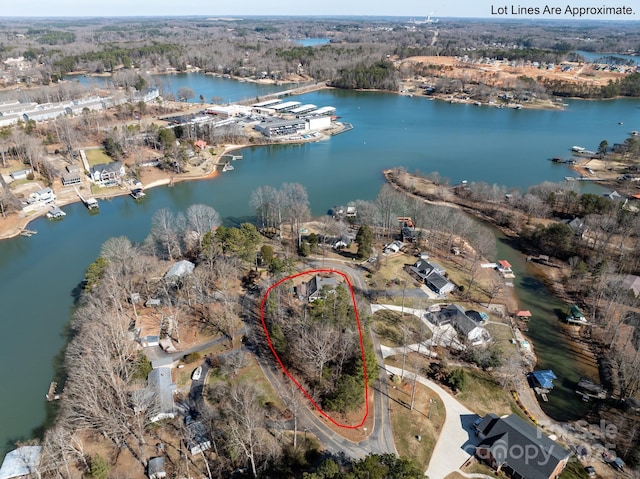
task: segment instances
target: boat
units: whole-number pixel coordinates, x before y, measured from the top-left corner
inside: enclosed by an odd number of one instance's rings
[[[146,196],[146,195],[142,189],[140,188],[136,188],[132,190],[131,190],[130,194],[133,198],[137,200],[142,198]]]
[[[59,219],[65,216],[67,214],[58,207],[54,205],[52,205],[49,212],[48,212],[46,216],[51,219]]]
[[[191,377],[192,379],[192,380],[196,381],[200,380],[202,373],[202,366],[200,366],[194,370]]]
[[[585,150],[585,148],[580,146],[574,146],[576,145],[572,146],[571,150],[575,152],[584,152]]]
[[[232,166],[228,161],[224,166],[222,170],[224,172],[230,171],[234,170],[234,166]]]

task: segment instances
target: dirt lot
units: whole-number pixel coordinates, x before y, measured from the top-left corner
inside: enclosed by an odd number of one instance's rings
[[[583,64],[563,62],[573,67],[572,71],[563,72],[558,65],[551,69],[528,66],[514,67],[498,62],[492,64],[466,63],[459,61],[454,57],[419,56],[407,58],[403,63],[410,64],[440,65],[447,68],[446,76],[453,78],[466,78],[470,80],[476,80],[497,86],[508,86],[510,82],[523,75],[536,79],[540,77],[551,80],[561,80],[567,82],[603,86],[610,80],[621,79],[625,74],[617,72],[595,70],[592,64]]]

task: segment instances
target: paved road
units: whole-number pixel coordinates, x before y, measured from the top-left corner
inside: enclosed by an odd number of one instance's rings
[[[328,451],[337,454],[344,454],[355,459],[362,458],[371,453],[397,453],[392,434],[388,393],[388,378],[386,372],[376,365],[368,365],[369,381],[373,388],[373,418],[374,422],[372,430],[366,438],[359,442],[353,442],[341,437],[328,427],[326,419],[317,417],[308,407],[301,408],[298,418],[300,431],[306,430],[314,434]],[[265,348],[257,348],[254,352],[265,375],[276,391],[289,387],[289,380],[272,361],[271,351]],[[315,268],[334,269],[347,274],[352,282],[356,292],[367,293],[366,285],[360,271],[354,268],[351,262],[325,260],[323,265],[318,261],[312,261],[311,265]],[[260,320],[257,316],[257,300],[255,296],[247,295],[242,300],[243,318],[248,326],[253,328],[261,326]],[[374,347],[379,363],[383,364],[382,354],[377,338],[373,337]],[[308,404],[304,397],[303,404]]]
[[[418,375],[417,380],[434,391],[443,402],[445,409],[445,421],[432,455],[430,463],[425,475],[432,479],[443,479],[452,472],[457,471],[471,456],[478,441],[472,423],[479,417],[459,402],[437,384],[426,378]],[[401,368],[386,366],[388,372],[398,375],[402,373]],[[405,376],[414,377],[414,373],[405,371]]]

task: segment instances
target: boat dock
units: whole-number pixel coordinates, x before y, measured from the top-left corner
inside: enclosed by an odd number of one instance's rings
[[[22,236],[29,237],[34,235],[38,233],[36,232],[38,231],[34,230],[25,229],[20,232],[21,237]]]
[[[85,199],[81,194],[76,186],[74,186],[74,189],[76,193],[80,199],[90,211],[93,210],[98,210],[99,207],[98,202],[95,198],[87,198]]]
[[[593,177],[565,177],[566,182],[567,181],[605,181],[605,178]]]
[[[549,256],[545,255],[539,255],[537,256],[528,256],[526,259],[527,262],[533,262],[538,263],[543,265],[557,268],[561,268],[562,266],[561,264],[555,263],[550,261]]]
[[[58,394],[59,393],[56,393],[57,384],[55,381],[51,383],[49,387],[48,392],[45,397],[47,401],[52,401],[61,399],[62,393]]]
[[[146,195],[142,189],[143,188],[135,188],[130,191],[130,195],[136,200],[142,199],[142,198],[146,196]]]
[[[223,158],[227,158],[233,161],[244,159],[242,155],[226,154],[220,157],[221,161]]]
[[[343,123],[344,128],[341,129],[341,130],[331,133],[331,136],[336,136],[336,135],[344,133],[353,129],[353,125],[350,123],[345,123],[347,122]]]
[[[48,212],[46,216],[51,219],[59,219],[65,216],[67,214],[58,207],[54,205],[52,205],[49,212]]]

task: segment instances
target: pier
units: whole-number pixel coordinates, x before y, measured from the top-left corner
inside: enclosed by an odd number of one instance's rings
[[[25,229],[20,232],[21,237],[22,236],[29,237],[34,235],[38,233],[36,232],[38,231],[34,230]]]
[[[63,393],[57,394],[56,391],[57,386],[57,382],[53,382],[52,381],[49,387],[48,392],[46,395],[46,400],[49,401],[59,400],[61,398],[62,394]]]
[[[99,208],[98,201],[94,198],[87,198],[85,199],[81,194],[76,186],[74,186],[74,189],[76,193],[85,206],[90,210],[96,210]]]
[[[225,158],[227,158],[233,161],[244,159],[242,155],[226,154],[220,157],[221,160]]]
[[[607,180],[605,178],[593,177],[565,177],[566,182],[567,181],[603,181]]]

